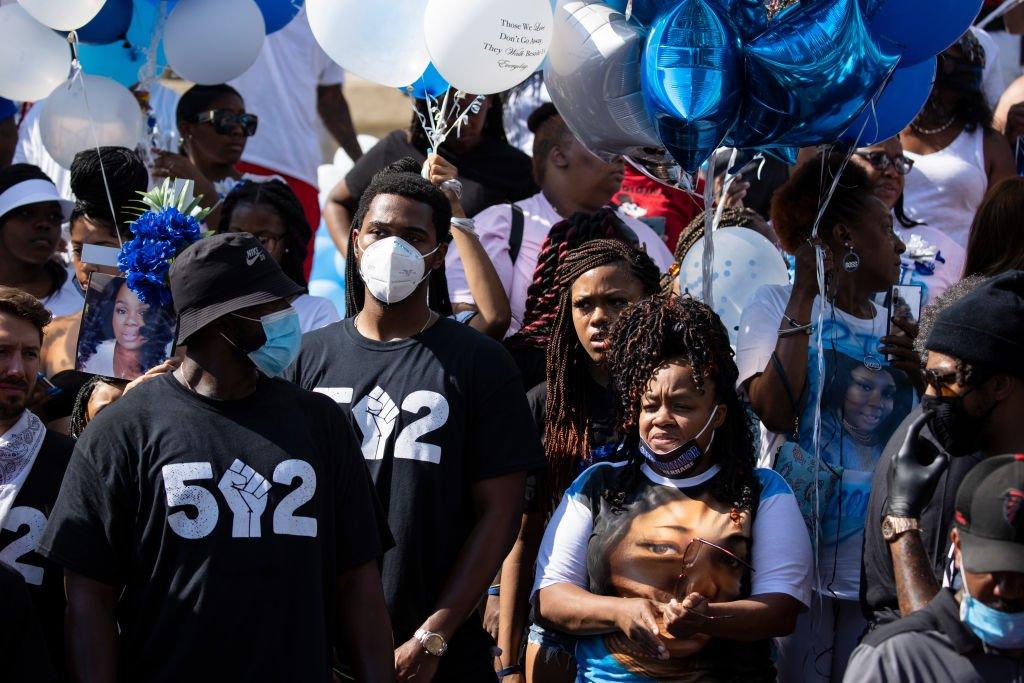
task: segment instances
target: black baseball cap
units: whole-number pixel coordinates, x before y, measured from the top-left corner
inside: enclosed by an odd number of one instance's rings
[[[989,457],[972,468],[963,480],[957,492],[954,520],[961,540],[962,561],[966,570],[975,573],[1006,572],[1024,572],[1024,453]]]
[[[268,303],[281,299],[289,299],[305,292],[302,288],[288,277],[255,237],[246,232],[220,234],[200,240],[182,251],[174,260],[168,273],[174,308],[178,316],[178,343],[184,342],[194,333],[222,316],[247,307]]]

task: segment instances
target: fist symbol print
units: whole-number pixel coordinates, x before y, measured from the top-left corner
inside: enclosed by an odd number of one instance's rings
[[[238,459],[235,459],[229,470],[225,472],[218,485],[233,516],[232,536],[238,538],[256,538],[261,537],[260,518],[267,505],[267,494],[272,486],[266,478]]]
[[[371,460],[379,460],[383,458],[387,441],[394,429],[399,412],[399,408],[395,404],[390,396],[380,387],[376,387],[373,391],[358,403],[355,408],[364,435],[362,447],[364,458]]]

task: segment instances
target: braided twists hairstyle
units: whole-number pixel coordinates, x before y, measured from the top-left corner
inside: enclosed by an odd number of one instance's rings
[[[240,204],[265,209],[277,215],[287,230],[285,237],[285,248],[280,265],[285,274],[297,284],[305,289],[308,285],[305,275],[304,266],[312,231],[298,198],[286,183],[276,178],[264,181],[244,181],[235,186],[223,200],[219,227],[218,231],[222,233],[230,230],[233,213]]]
[[[718,501],[733,505],[735,510],[750,510],[758,482],[754,469],[756,458],[752,433],[735,387],[738,374],[727,332],[718,315],[706,305],[687,296],[677,297],[666,293],[639,300],[625,310],[612,328],[609,347],[609,367],[619,399],[619,427],[626,436],[626,443],[637,477],[642,460],[637,454],[639,412],[642,397],[657,369],[672,359],[681,359],[690,366],[695,384],[702,394],[709,379],[713,382],[716,402],[726,407],[725,422],[716,430],[712,456],[721,471],[711,482],[711,492]]]
[[[619,240],[597,239],[589,242],[567,253],[563,262],[558,266],[555,278],[558,300],[558,306],[547,347],[546,378],[547,382],[545,438],[545,448],[549,466],[550,495],[542,500],[547,505],[559,499],[574,477],[576,464],[589,456],[589,422],[587,391],[588,358],[577,337],[572,314],[572,286],[579,277],[601,266],[619,265],[641,284],[645,295],[657,293],[659,286],[659,268],[646,253]]]
[[[523,325],[520,330],[506,342],[513,346],[529,346],[542,348],[546,346],[557,314],[559,292],[556,286],[556,275],[559,265],[570,251],[592,240],[605,238],[630,243],[634,242],[625,225],[612,209],[604,208],[595,213],[578,212],[554,225],[542,245],[532,281],[528,289]]]
[[[400,196],[426,205],[432,209],[433,221],[438,244],[448,244],[451,240],[451,204],[444,193],[420,175],[421,163],[410,157],[405,157],[385,167],[374,176],[370,184],[362,194],[351,224],[348,255],[345,266],[346,316],[354,316],[362,310],[365,298],[364,284],[357,265],[355,234],[359,231],[373,201],[378,195],[387,194]],[[428,303],[431,309],[442,316],[452,316],[453,310],[450,300],[443,261],[439,267],[431,271],[428,277]]]

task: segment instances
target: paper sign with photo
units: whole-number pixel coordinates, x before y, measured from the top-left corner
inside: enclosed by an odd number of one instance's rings
[[[133,380],[172,356],[176,319],[172,307],[152,307],[143,303],[126,285],[126,278],[93,272],[87,290],[76,354],[76,369],[88,373],[128,380]]]

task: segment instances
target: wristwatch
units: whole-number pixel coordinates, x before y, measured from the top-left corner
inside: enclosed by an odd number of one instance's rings
[[[920,531],[920,524],[919,519],[907,517],[899,517],[888,515],[883,518],[881,526],[882,535],[884,540],[891,543],[903,534],[909,531]]]
[[[421,628],[416,631],[414,635],[415,639],[419,642],[427,653],[433,656],[438,657],[444,655],[448,648],[448,643],[442,635]]]

